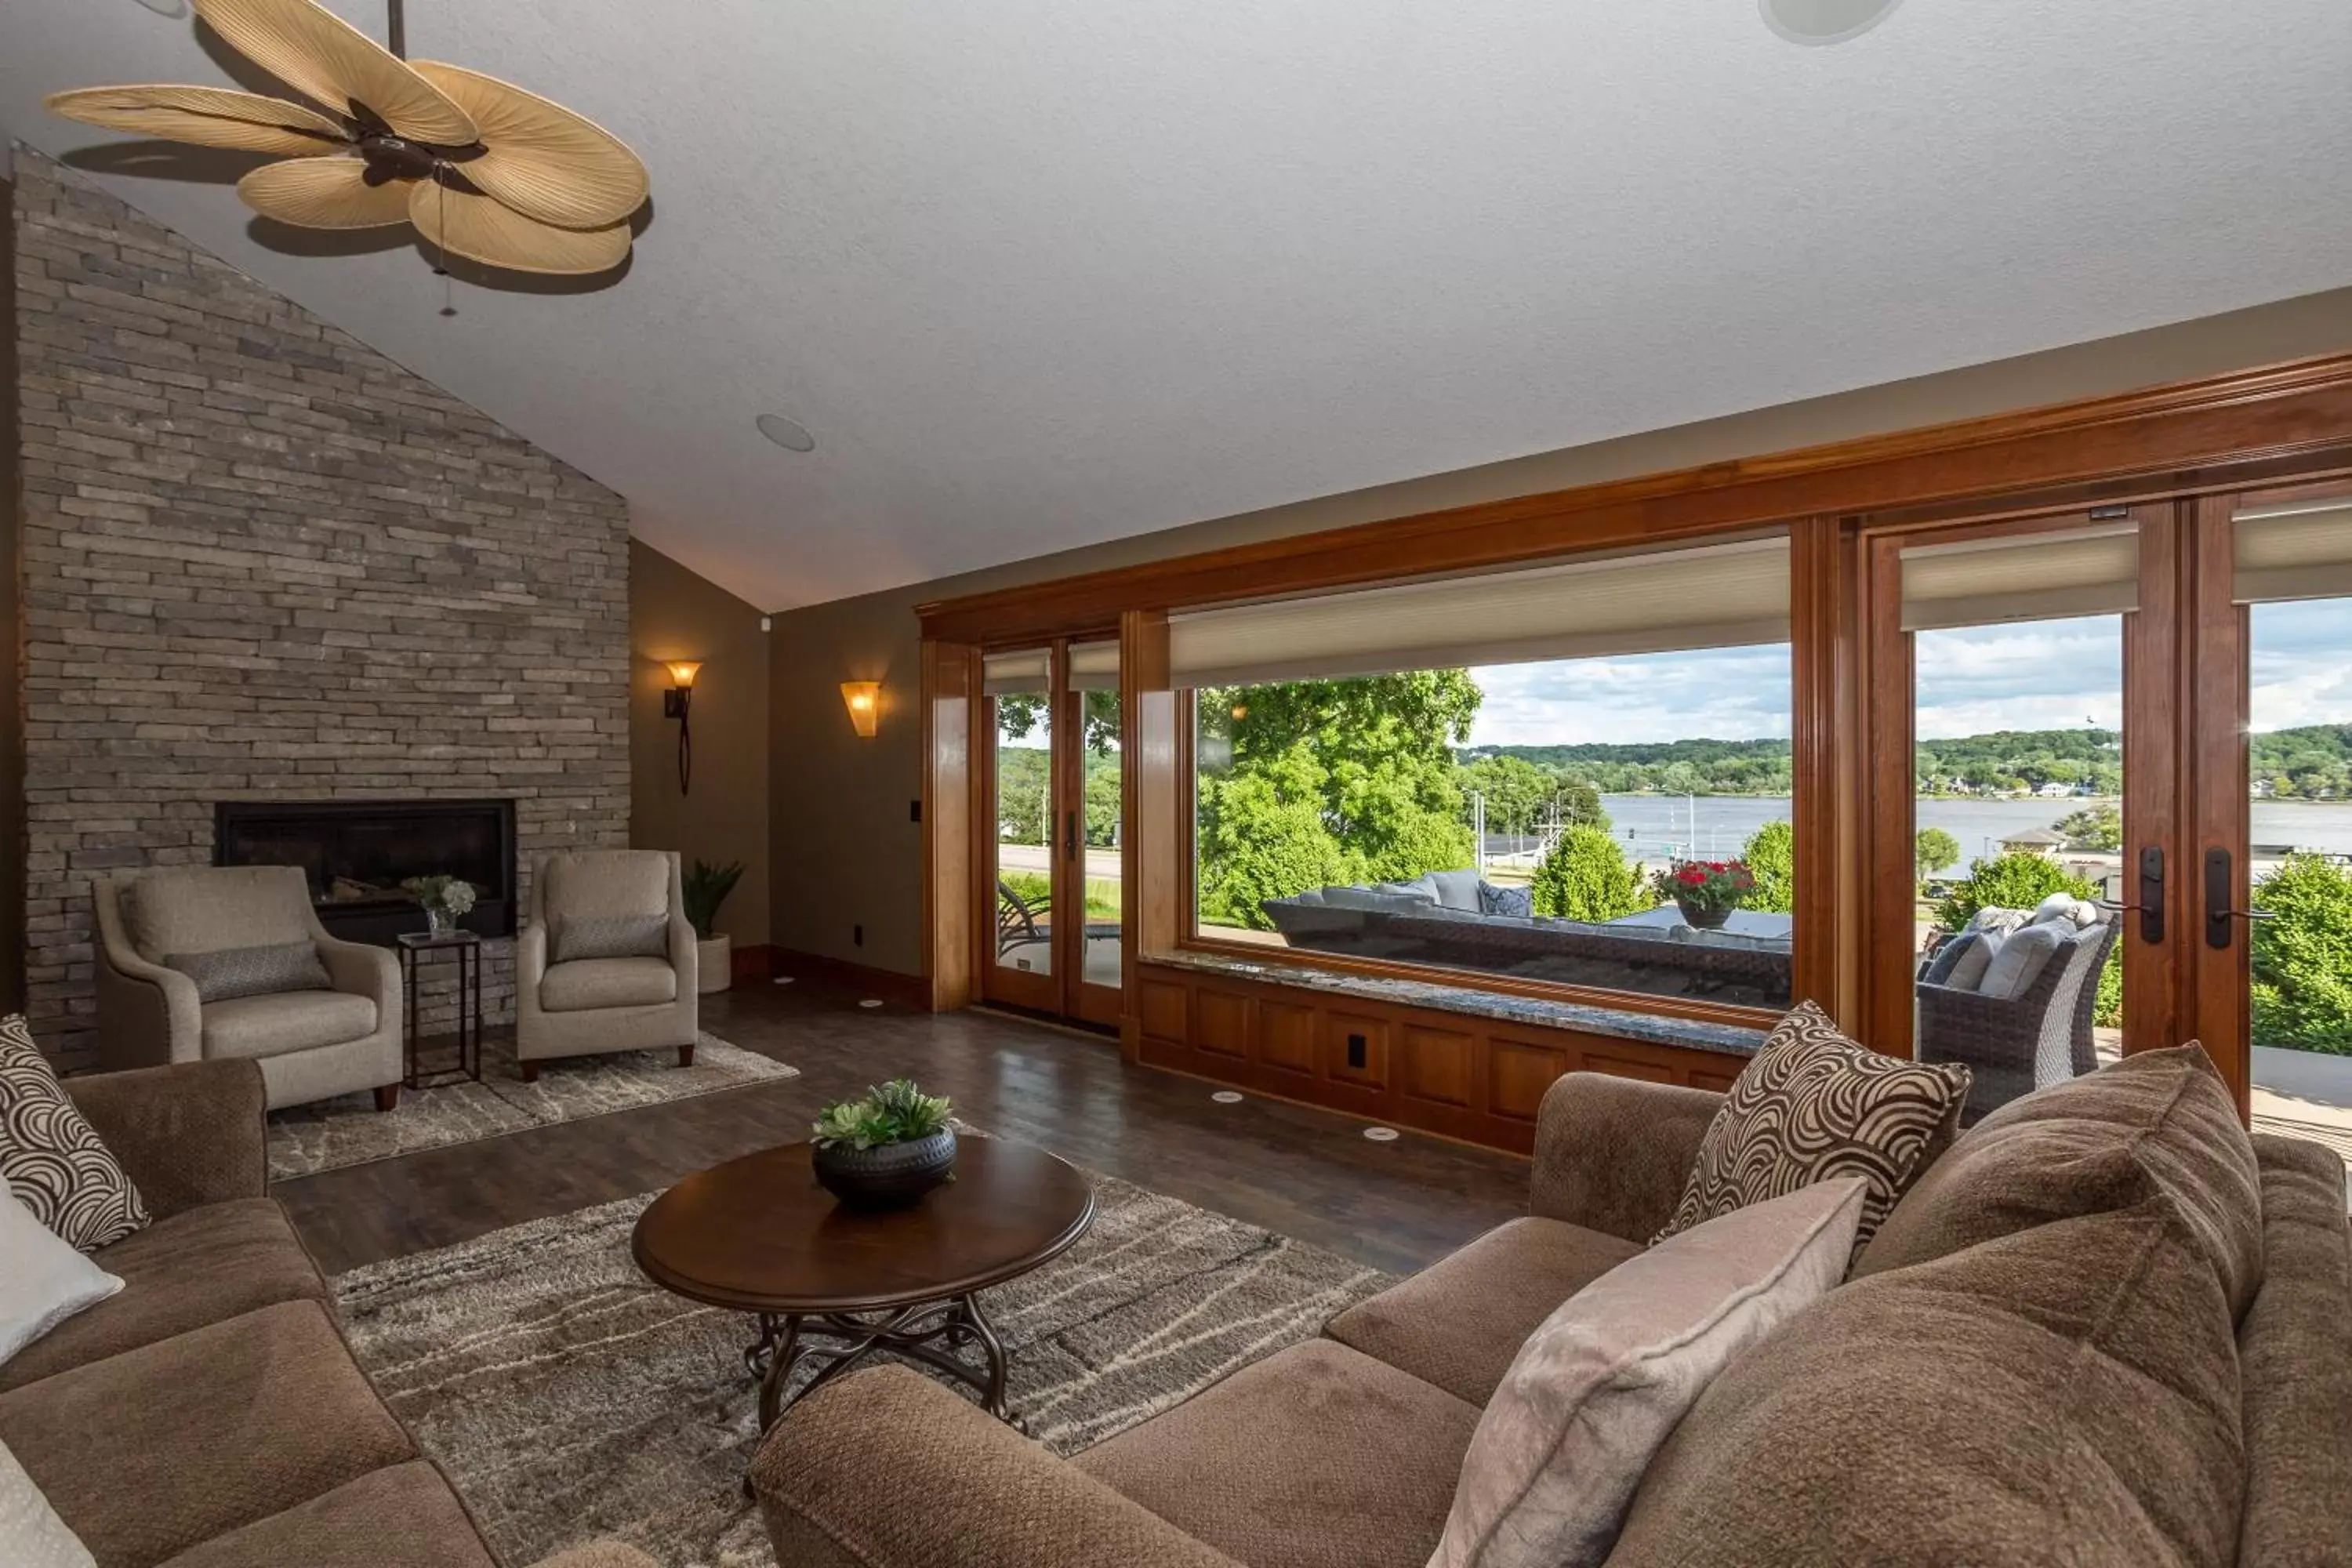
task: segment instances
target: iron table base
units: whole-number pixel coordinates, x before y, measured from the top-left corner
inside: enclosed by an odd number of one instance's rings
[[[797,1400],[878,1352],[913,1360],[956,1379],[977,1392],[982,1407],[997,1419],[1019,1426],[1006,1403],[1007,1359],[1003,1344],[982,1312],[975,1294],[878,1311],[759,1315],[760,1338],[744,1351],[745,1366],[760,1384],[760,1426],[763,1433]],[[803,1362],[817,1368],[813,1378],[786,1398],[783,1389]],[[955,1352],[966,1343],[979,1345],[983,1363],[976,1367]]]

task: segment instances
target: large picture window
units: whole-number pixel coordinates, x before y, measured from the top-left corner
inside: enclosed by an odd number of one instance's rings
[[[1171,626],[1172,658],[1195,700],[1194,936],[1316,955],[1726,1005],[1782,1008],[1790,1001],[1795,897],[1786,543],[1771,538],[1202,614]]]

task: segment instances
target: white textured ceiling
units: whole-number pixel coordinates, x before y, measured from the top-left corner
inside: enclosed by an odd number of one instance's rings
[[[653,170],[655,216],[618,286],[573,297],[460,290],[458,317],[440,317],[440,283],[409,248],[324,258],[265,249],[225,185],[110,175],[104,182],[142,208],[627,495],[644,539],[768,608],[807,603],[1198,520],[1969,363],[2352,283],[2352,5],[2325,0],[1907,0],[1884,26],[1840,47],[1797,47],[1767,30],[1751,0],[1281,0],[1253,5],[1180,0],[409,0],[410,52],[503,75],[582,110],[635,143]],[[40,112],[45,91],[108,81],[226,79],[193,31],[130,0],[0,2],[0,129],[56,154],[108,139]],[[814,454],[781,452],[751,428],[771,409],[815,432]],[[334,0],[346,17],[381,36],[383,0]]]

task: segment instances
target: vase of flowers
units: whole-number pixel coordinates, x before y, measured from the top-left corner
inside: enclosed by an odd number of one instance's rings
[[[871,1088],[866,1096],[825,1108],[814,1126],[812,1161],[817,1181],[846,1207],[886,1208],[910,1205],[953,1175],[957,1135],[950,1122],[950,1102],[945,1098],[925,1096],[911,1079],[900,1079]]]
[[[446,874],[408,879],[402,883],[402,889],[415,898],[426,914],[429,934],[437,937],[452,934],[457,928],[457,921],[476,906],[477,893],[469,882]]]
[[[1755,889],[1755,877],[1745,861],[1677,860],[1657,874],[1653,884],[1658,894],[1674,901],[1686,924],[1697,930],[1718,930]]]

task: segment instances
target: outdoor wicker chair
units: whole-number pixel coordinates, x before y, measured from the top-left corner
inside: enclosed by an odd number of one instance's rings
[[[2100,972],[2117,937],[2117,924],[2108,918],[2070,937],[2022,994],[2012,998],[1991,996],[1943,984],[1966,942],[1982,939],[1974,932],[1957,937],[1937,951],[1916,985],[1918,1060],[1964,1063],[1974,1074],[1964,1120],[1971,1121],[2016,1098],[2095,1070],[2093,1020]]]
[[[1025,899],[1001,878],[996,884],[999,896],[998,917],[998,954],[1000,958],[1017,946],[1050,941],[1049,898],[1041,896],[1033,900]]]

